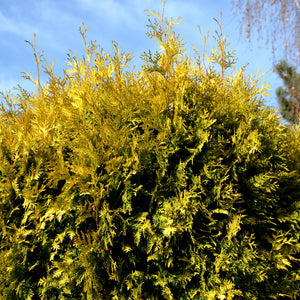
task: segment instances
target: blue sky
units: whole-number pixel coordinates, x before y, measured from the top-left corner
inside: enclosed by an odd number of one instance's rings
[[[29,90],[34,90],[33,85],[21,78],[21,72],[25,71],[36,77],[35,61],[32,50],[25,40],[33,41],[34,32],[37,36],[36,42],[38,51],[44,50],[44,55],[49,63],[54,59],[56,63],[54,69],[59,75],[66,66],[67,54],[71,50],[83,55],[83,43],[78,29],[82,23],[89,27],[88,40],[95,40],[105,50],[109,51],[113,39],[127,52],[133,52],[134,58],[133,63],[138,66],[140,62],[139,56],[146,50],[153,48],[153,43],[145,35],[148,16],[144,9],[155,10],[161,12],[162,6],[162,0],[0,0],[0,91],[11,89],[18,84]],[[176,30],[184,39],[186,43],[187,53],[192,53],[191,45],[202,51],[201,39],[198,28],[199,25],[203,33],[210,31],[211,36],[218,27],[213,18],[219,19],[221,11],[223,16],[223,33],[227,35],[230,43],[230,49],[235,50],[238,61],[237,68],[249,63],[246,72],[256,74],[259,69],[267,73],[260,82],[266,81],[271,83],[275,90],[281,84],[281,80],[272,71],[272,51],[264,45],[264,41],[260,42],[255,40],[250,43],[246,42],[245,35],[240,35],[238,22],[230,12],[232,8],[231,0],[167,0],[165,10],[166,16],[182,17],[182,25],[177,26]],[[271,91],[271,96],[266,99],[266,104],[278,107],[275,92]],[[212,37],[207,45],[207,51],[214,45]]]

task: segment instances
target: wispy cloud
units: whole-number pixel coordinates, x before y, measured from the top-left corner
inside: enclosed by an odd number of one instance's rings
[[[139,10],[142,0],[138,5],[138,1],[123,1],[109,0],[105,1],[89,0],[77,0],[76,2],[79,7],[84,11],[99,18],[99,22],[107,25],[107,27],[119,27],[120,25],[124,27],[133,27],[138,29],[139,19],[140,15]]]
[[[35,32],[35,28],[29,24],[21,20],[17,20],[13,18],[10,18],[6,17],[0,10],[0,31],[23,37],[25,37],[29,35],[32,35],[33,32]]]

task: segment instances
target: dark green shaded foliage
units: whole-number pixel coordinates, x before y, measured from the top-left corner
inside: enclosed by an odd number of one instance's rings
[[[290,65],[286,61],[282,61],[276,65],[276,72],[278,73],[284,84],[284,87],[279,87],[276,91],[277,98],[280,105],[281,113],[285,119],[292,123],[299,123],[300,103],[300,78],[296,71],[296,68]]]

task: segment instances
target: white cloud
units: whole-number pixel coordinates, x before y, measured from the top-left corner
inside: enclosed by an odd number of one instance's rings
[[[26,23],[22,21],[19,21],[15,19],[10,19],[5,16],[4,16],[2,12],[0,12],[0,22],[1,26],[0,27],[0,31],[10,33],[19,36],[23,37],[27,37],[29,35],[33,35],[31,34],[35,32],[35,28],[29,24]]]
[[[147,8],[147,1],[136,1],[138,0],[130,1],[126,1],[108,0],[104,1],[92,0],[76,0],[77,3],[81,9],[100,19],[99,22],[104,23],[107,27],[114,28],[133,28],[136,30],[140,29],[141,22],[145,16],[144,9]]]

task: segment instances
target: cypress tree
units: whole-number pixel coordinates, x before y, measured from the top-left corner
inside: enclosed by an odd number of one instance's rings
[[[296,68],[290,65],[286,61],[282,61],[276,65],[276,72],[280,77],[283,81],[285,87],[279,87],[276,91],[277,98],[280,105],[281,113],[285,119],[292,123],[299,123],[300,103],[300,76],[296,73]]]
[[[220,26],[215,38],[216,45],[211,54],[195,52],[194,58],[185,55],[184,42],[172,29],[180,20],[165,20],[163,13],[149,12],[148,36],[160,46],[157,52],[146,51],[142,56],[144,65],[137,71],[129,65],[132,55],[124,52],[116,43],[109,53],[87,40],[85,27],[81,29],[86,51],[84,60],[72,55],[63,77],[55,75],[51,65],[43,62],[48,79],[45,85],[36,80],[37,93],[28,93],[20,87],[17,95],[3,94],[6,104],[2,105],[0,128],[0,294],[3,299],[201,299],[298,299],[300,287],[299,281],[300,135],[299,127],[283,125],[279,116],[263,102],[267,87],[257,87],[257,77],[245,75],[243,68],[237,72],[233,67],[235,60]],[[32,44],[38,63],[41,59]]]

